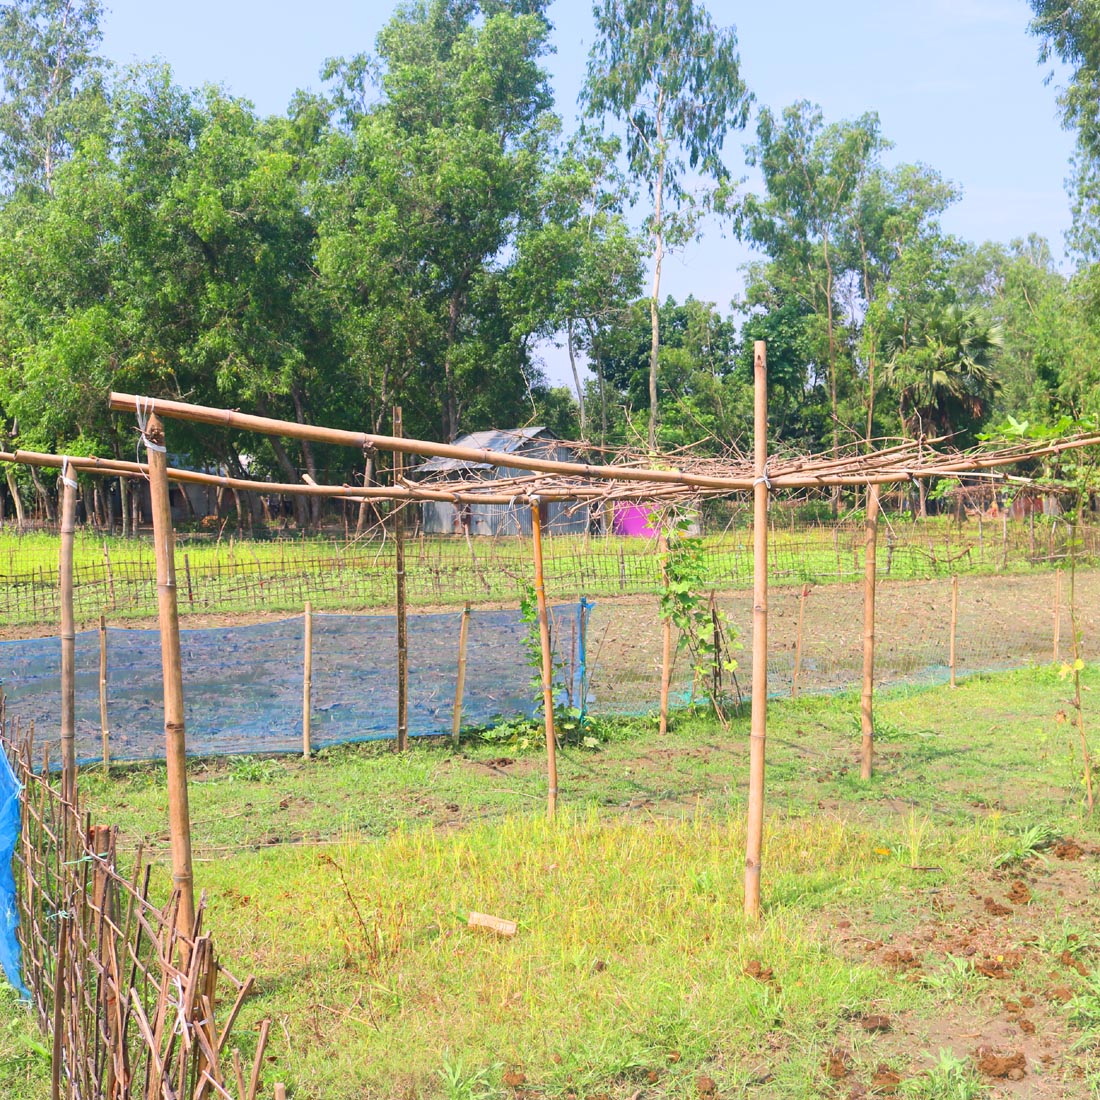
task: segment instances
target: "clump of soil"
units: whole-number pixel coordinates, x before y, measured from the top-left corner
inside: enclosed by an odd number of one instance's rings
[[[743,971],[745,975],[761,982],[767,983],[774,982],[774,973],[772,968],[764,966],[759,960],[753,959],[746,964]]]
[[[872,1077],[871,1086],[875,1094],[881,1096],[896,1096],[903,1079],[900,1074],[893,1070],[885,1063],[879,1065]]]
[[[1030,903],[1032,899],[1032,892],[1026,883],[1021,880],[1017,880],[1012,883],[1006,897],[1012,903],[1018,905],[1026,905]]]
[[[1008,1054],[1000,1054],[989,1048],[984,1047],[978,1049],[975,1055],[980,1073],[991,1078],[1018,1081],[1023,1079],[1027,1075],[1026,1060],[1023,1052],[1019,1051]]]
[[[993,916],[1004,916],[1010,914],[1012,910],[1008,907],[996,902],[994,898],[988,896],[984,898],[984,908],[986,912]]]
[[[920,969],[921,963],[909,948],[889,948],[882,955],[884,963],[898,970],[905,970]]]
[[[859,1022],[864,1031],[871,1033],[884,1033],[892,1030],[892,1023],[888,1016],[877,1014],[871,1014],[861,1018]]]
[[[717,1086],[715,1081],[710,1076],[702,1075],[696,1078],[696,1091],[701,1100],[712,1100],[717,1094]]]
[[[837,1080],[847,1077],[851,1072],[851,1060],[847,1052],[839,1049],[833,1049],[822,1063],[822,1069],[828,1077]]]
[[[1083,848],[1072,838],[1067,837],[1059,841],[1053,848],[1053,853],[1058,859],[1066,861],[1073,861],[1081,859],[1084,854]]]

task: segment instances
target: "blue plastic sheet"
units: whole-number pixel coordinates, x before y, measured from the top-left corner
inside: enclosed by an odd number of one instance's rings
[[[5,754],[0,751],[0,964],[10,984],[25,997],[30,997],[21,979],[21,956],[17,932],[19,920],[12,863],[14,852],[20,838],[20,787]]]
[[[201,756],[299,750],[301,742],[303,619],[296,618],[261,624],[180,631],[188,753]],[[394,737],[397,721],[396,617],[315,613],[313,634],[312,737],[314,746]],[[532,628],[515,610],[474,610],[470,616],[463,716],[466,726],[489,724],[497,718],[534,713],[541,702],[524,642]],[[108,711],[112,759],[156,759],[165,754],[159,635],[156,630],[108,629]],[[408,616],[410,736],[451,732],[461,612]],[[60,641],[55,637],[0,642],[0,681],[7,697],[8,713],[26,726],[33,720],[40,740],[48,740],[60,724]],[[75,642],[77,758],[83,763],[101,757],[98,633],[84,630]],[[559,702],[583,706],[585,670],[583,636],[589,603],[554,606],[551,612]]]

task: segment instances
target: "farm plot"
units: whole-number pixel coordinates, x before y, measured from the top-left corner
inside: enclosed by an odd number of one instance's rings
[[[264,1016],[274,1017],[270,1080],[287,1080],[292,1097],[563,1098],[946,1096],[1089,1097],[1100,1074],[1100,831],[1080,813],[1081,762],[1064,721],[1068,688],[1054,670],[1032,670],[945,687],[895,690],[879,702],[879,765],[874,781],[860,783],[855,700],[847,696],[805,697],[775,705],[772,715],[764,917],[746,924],[740,903],[747,728],[737,721],[729,733],[685,715],[663,739],[644,722],[590,725],[590,745],[565,748],[560,767],[572,807],[551,825],[540,819],[545,787],[540,761],[520,726],[459,752],[422,742],[401,759],[368,745],[333,748],[311,763],[243,758],[191,765],[197,871],[224,956],[261,981],[240,1030]],[[124,841],[164,853],[163,771],[149,768],[82,777],[97,813],[121,822]],[[14,1004],[0,1038],[0,1088],[21,1100],[48,1095],[48,1081]],[[516,920],[514,938],[466,927],[471,910]],[[1100,679],[1087,671],[1090,698]]]

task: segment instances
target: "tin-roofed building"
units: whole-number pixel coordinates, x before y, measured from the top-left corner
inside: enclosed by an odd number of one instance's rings
[[[443,502],[424,502],[422,506],[422,530],[428,534],[514,535],[531,533],[531,517],[528,505],[519,503],[455,505]],[[533,426],[519,429],[492,429],[465,434],[454,441],[457,446],[563,461],[578,461],[578,456],[570,446],[554,438],[545,427]],[[434,457],[417,466],[410,474],[418,479],[469,481],[474,479],[495,480],[527,475],[530,471],[456,459]],[[600,530],[600,506],[572,501],[547,501],[543,512],[544,529],[554,533],[581,533]]]

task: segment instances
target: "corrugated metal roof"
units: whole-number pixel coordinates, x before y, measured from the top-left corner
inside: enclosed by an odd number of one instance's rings
[[[466,434],[457,438],[452,445],[495,451],[510,454],[519,452],[525,444],[547,430],[542,425],[516,429],[490,429]],[[490,464],[471,462],[450,458],[432,457],[416,468],[416,473],[444,473],[475,469],[491,469]]]

